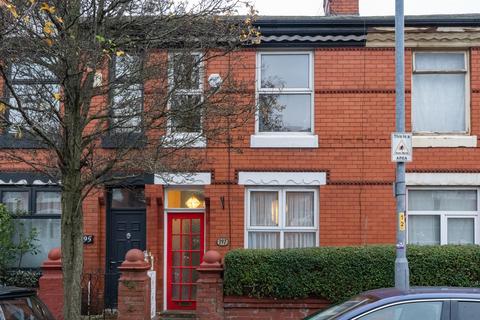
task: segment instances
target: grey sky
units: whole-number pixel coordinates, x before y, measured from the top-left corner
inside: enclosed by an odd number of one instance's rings
[[[404,0],[405,6],[405,13],[409,15],[428,14],[470,13],[480,13],[480,0]],[[286,0],[253,0],[260,15],[323,15],[323,0],[296,0],[292,1]],[[360,0],[360,15],[394,15],[395,0]]]

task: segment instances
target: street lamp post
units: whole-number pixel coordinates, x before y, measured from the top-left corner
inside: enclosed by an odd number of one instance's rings
[[[406,256],[406,216],[405,218],[406,205],[405,161],[399,160],[396,164],[396,177],[395,188],[397,224],[396,247],[395,272],[395,287],[404,290],[409,288],[409,271],[408,262]],[[396,133],[401,134],[405,133],[405,73],[404,40],[404,0],[396,0],[395,5],[395,41],[396,63]]]

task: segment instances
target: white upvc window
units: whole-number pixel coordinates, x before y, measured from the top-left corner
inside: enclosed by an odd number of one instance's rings
[[[468,134],[470,123],[469,97],[468,54],[464,51],[441,51],[437,52],[417,51],[413,55],[412,100],[412,128],[414,133],[418,135],[437,135]]]
[[[288,188],[251,188],[247,189],[245,247],[258,249],[263,248],[290,248],[313,247],[318,245],[318,190],[311,188]]]
[[[193,53],[177,52],[169,53],[169,85],[171,92],[171,98],[169,102],[170,117],[169,118],[168,129],[170,134],[197,134],[202,132],[202,111],[204,87],[204,81],[203,58],[202,54],[197,52]]]
[[[9,77],[15,94],[21,102],[21,106],[18,105],[13,93],[7,90],[7,93],[10,97],[9,102],[13,108],[8,110],[8,121],[10,125],[9,132],[16,132],[22,128],[29,127],[20,110],[23,110],[27,118],[31,121],[33,125],[46,131],[58,131],[59,124],[60,94],[61,90],[58,79],[54,73],[47,67],[38,63],[34,64],[29,64],[17,62],[11,65]],[[45,59],[46,64],[52,61]]]
[[[111,127],[115,133],[138,133],[142,131],[143,97],[143,85],[141,82],[142,59],[139,55],[127,55],[121,56],[116,56],[112,59],[111,78],[113,85],[111,100]]]
[[[407,220],[407,233],[408,243],[413,244],[431,245],[450,244],[479,244],[479,220],[478,189],[466,188],[409,188],[407,195],[407,211],[408,215]]]
[[[255,134],[251,138],[251,147],[318,147],[318,138],[313,135],[314,127],[313,53],[306,51],[265,51],[257,53],[256,84],[257,109],[255,125]]]
[[[313,56],[311,52],[259,52],[257,59],[257,77],[258,109],[256,125],[256,133],[313,133]]]

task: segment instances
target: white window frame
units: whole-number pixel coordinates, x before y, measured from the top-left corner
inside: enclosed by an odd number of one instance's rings
[[[172,126],[171,119],[168,119],[167,126],[167,137],[170,137],[171,143],[174,147],[176,141],[182,141],[195,140],[190,146],[193,147],[206,147],[206,142],[203,131],[204,117],[202,113],[200,116],[200,132],[181,132],[172,130]],[[195,51],[190,53],[193,56],[199,56],[201,59],[198,66],[199,70],[199,85],[198,89],[176,89],[175,92],[172,92],[172,96],[200,96],[201,102],[204,102],[204,93],[205,85],[204,81],[205,73],[205,67],[203,58],[205,54],[199,51]],[[175,51],[168,52],[168,86],[171,91],[174,85],[173,56],[179,53]],[[171,100],[169,99],[167,106],[167,110],[171,110]]]
[[[448,218],[474,218],[474,244],[480,244],[480,228],[479,224],[480,200],[480,189],[472,187],[453,187],[407,187],[407,194],[406,202],[407,206],[407,219],[406,238],[408,243],[408,218],[411,216],[440,216],[440,245],[444,245],[448,244]],[[409,192],[415,190],[427,190],[431,191],[438,190],[458,190],[477,191],[477,211],[413,211],[408,209],[408,200]]]
[[[318,147],[318,137],[314,135],[314,125],[315,121],[314,116],[315,112],[314,95],[315,97],[314,86],[314,53],[311,51],[259,51],[256,55],[256,94],[255,98],[257,107],[259,104],[259,99],[261,94],[280,94],[284,95],[293,94],[309,94],[311,98],[310,101],[310,132],[259,132],[259,122],[260,120],[258,107],[255,113],[255,133],[251,138],[251,147],[268,147],[266,148],[285,147],[301,148],[304,147]],[[261,88],[261,61],[262,55],[305,55],[309,55],[309,87],[305,88]]]
[[[250,187],[245,189],[245,224],[244,247],[248,249],[248,238],[249,232],[280,232],[280,248],[284,248],[284,232],[302,232],[311,233],[315,232],[315,246],[319,246],[319,192],[318,188],[288,187]],[[285,224],[285,217],[286,192],[313,192],[314,196],[314,226],[310,227],[300,227],[296,226],[292,227],[287,227]],[[250,206],[251,192],[259,192],[277,192],[278,198],[279,226],[250,226]]]
[[[427,135],[436,136],[445,136],[466,135],[470,134],[470,72],[469,63],[470,59],[467,50],[438,50],[434,51],[420,50],[415,50],[412,55],[412,97],[411,104],[412,108],[411,112],[412,130],[413,132],[413,108],[415,107],[413,104],[413,92],[415,89],[415,74],[464,74],[465,78],[465,131],[459,132],[451,132],[453,133],[445,132],[423,131],[414,131],[414,135],[423,136]],[[463,54],[465,68],[463,69],[445,71],[437,70],[426,70],[416,71],[416,57],[417,53],[423,54],[450,53],[459,53]]]

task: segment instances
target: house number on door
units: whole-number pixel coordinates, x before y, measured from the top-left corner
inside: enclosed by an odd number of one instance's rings
[[[126,233],[126,239],[129,240],[131,239],[131,233],[127,232],[129,233]]]

